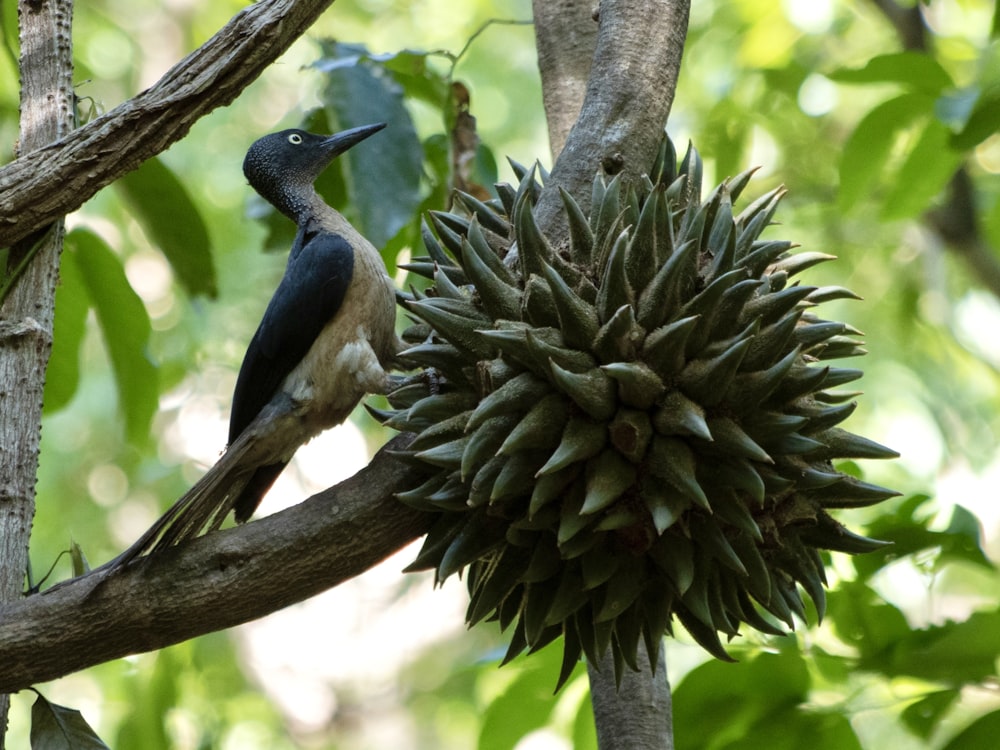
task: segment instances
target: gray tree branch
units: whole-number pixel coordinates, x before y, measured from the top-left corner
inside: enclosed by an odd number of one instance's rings
[[[562,151],[567,137],[582,108],[597,40],[598,23],[594,16],[596,6],[594,0],[533,0],[533,14],[537,53],[542,85],[543,103],[546,115],[551,152],[554,159]]]
[[[0,337],[0,396],[0,483],[0,603],[19,599],[25,575],[28,545],[34,512],[35,486],[38,464],[43,389],[52,340],[54,300],[63,235],[62,216],[49,219],[51,230],[13,246],[1,274],[8,290],[0,315],[4,330]],[[40,4],[22,0],[18,5],[20,51],[20,149],[27,154],[66,134],[72,128],[72,0],[57,0]],[[0,750],[5,747],[9,697],[0,694]],[[20,274],[13,281],[15,268]]]
[[[366,570],[426,532],[431,517],[406,507],[393,496],[396,491],[423,481],[419,469],[389,453],[405,448],[413,436],[401,435],[385,446],[367,467],[353,477],[286,510],[245,525],[208,534],[182,546],[144,558],[111,576],[100,570],[0,607],[0,691],[14,691],[129,654],[154,650],[201,635],[247,622],[322,592]]]
[[[575,196],[585,211],[589,208],[589,187],[598,168],[610,175],[622,173],[628,180],[638,178],[650,167],[666,126],[678,79],[690,8],[689,0],[601,0],[596,47],[586,31],[586,0],[535,1],[536,40],[552,149],[557,159],[536,211],[542,231],[552,239],[564,236],[565,220],[556,186],[560,186]],[[610,652],[600,665],[587,665],[600,750],[667,750],[673,747],[671,697],[662,648],[655,673],[626,671],[617,685]],[[584,95],[578,78],[589,70]]]
[[[334,0],[262,0],[247,6],[207,42],[175,65],[152,87],[50,145],[27,153],[0,170],[0,247],[7,247],[77,208],[98,191],[183,137],[198,118],[232,101],[305,31]]]

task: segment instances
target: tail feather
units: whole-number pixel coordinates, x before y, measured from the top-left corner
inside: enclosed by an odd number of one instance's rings
[[[246,521],[296,449],[312,436],[302,417],[302,408],[284,394],[279,394],[240,435],[210,469],[130,547],[101,568],[119,569],[142,556],[172,547],[219,528],[234,507],[238,523]]]

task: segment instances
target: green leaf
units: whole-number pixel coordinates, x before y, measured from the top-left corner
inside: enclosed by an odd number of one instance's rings
[[[863,68],[835,70],[826,76],[832,80],[842,83],[899,83],[915,91],[936,95],[943,90],[954,86],[952,79],[940,64],[926,53],[917,51],[904,51],[873,57]]]
[[[979,521],[973,514],[961,506],[955,506],[948,527],[943,531],[932,531],[927,527],[933,518],[931,513],[919,514],[919,510],[930,497],[918,494],[901,504],[893,512],[884,514],[866,528],[866,536],[892,542],[893,546],[864,555],[851,558],[860,578],[867,579],[888,563],[903,556],[925,551],[937,552],[933,567],[938,569],[948,562],[963,561],[991,570],[996,567],[982,549]]]
[[[558,669],[553,662],[551,670],[539,653],[526,663],[520,675],[515,678],[504,693],[490,703],[483,718],[478,744],[478,750],[512,750],[524,736],[546,724],[556,703],[556,697],[553,693],[554,679]],[[562,648],[550,646],[541,653],[553,652],[558,657]]]
[[[87,230],[75,229],[66,236],[66,252],[74,254],[83,284],[91,301],[113,369],[119,396],[119,405],[125,417],[127,435],[131,442],[140,443],[147,441],[151,421],[158,405],[158,384],[157,369],[147,356],[146,350],[151,328],[148,314],[139,297],[129,285],[119,258],[99,236]]]
[[[979,718],[952,739],[942,750],[988,750],[996,747],[997,739],[1000,734],[1000,711],[994,711]]]
[[[991,90],[982,94],[976,101],[962,129],[951,136],[950,143],[951,147],[958,150],[966,150],[971,149],[1000,129],[1000,90]]]
[[[862,750],[862,746],[847,717],[831,711],[810,711],[795,707],[789,707],[780,712],[765,717],[748,731],[740,740],[720,746],[726,750],[757,750],[762,747],[771,750],[799,750],[804,747],[813,750]]]
[[[360,144],[339,159],[346,164],[345,175],[357,228],[377,247],[384,246],[412,221],[420,200],[423,152],[411,118],[403,103],[403,89],[390,72],[367,59],[363,47],[327,41],[322,45],[325,60],[317,66],[327,74],[322,99],[330,121],[340,130],[376,122],[385,122],[389,125],[384,132]]]
[[[108,746],[100,739],[78,710],[51,703],[36,691],[37,698],[32,706],[30,738],[31,750],[109,750]]]
[[[930,120],[901,167],[891,181],[893,186],[883,205],[882,217],[889,220],[915,217],[927,209],[932,199],[940,193],[961,163],[964,156],[950,147],[950,131],[935,119]]]
[[[906,707],[902,712],[900,718],[909,731],[921,738],[927,740],[938,726],[943,716],[951,707],[959,697],[959,690],[954,689],[934,692]]]
[[[840,163],[840,186],[838,200],[842,210],[847,210],[868,193],[870,185],[883,168],[900,131],[917,118],[930,112],[933,106],[933,100],[925,95],[907,93],[882,103],[871,110],[859,123],[845,144]]]
[[[137,169],[119,180],[116,184],[152,243],[158,246],[170,264],[179,282],[192,296],[203,295],[213,298],[217,295],[216,277],[208,231],[200,211],[177,176],[159,158],[151,158]]]
[[[72,399],[78,389],[80,374],[80,352],[86,329],[86,321],[89,303],[82,276],[74,253],[63,253],[60,268],[60,283],[56,291],[53,330],[53,344],[46,375],[44,390],[44,412],[50,414],[65,407]]]

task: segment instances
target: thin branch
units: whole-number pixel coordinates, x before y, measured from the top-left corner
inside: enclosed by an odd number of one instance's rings
[[[426,532],[431,516],[408,508],[397,500],[394,493],[422,482],[420,469],[393,456],[390,451],[404,449],[413,437],[401,434],[380,451],[366,468],[346,481],[280,513],[238,527],[215,532],[179,547],[142,559],[110,577],[100,570],[0,608],[0,691],[14,691],[126,655],[157,649],[203,634],[244,623],[320,593],[363,572]]]
[[[8,247],[39,228],[75,210],[102,188],[182,138],[198,118],[232,101],[305,31],[334,0],[261,0],[240,11],[218,33],[168,71],[155,85],[51,145],[30,152],[0,170],[0,247]]]

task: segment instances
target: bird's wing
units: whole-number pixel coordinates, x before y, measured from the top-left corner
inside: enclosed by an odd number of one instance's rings
[[[322,232],[303,238],[302,248],[293,251],[284,275],[247,350],[235,388],[231,412],[229,442],[233,442],[272,398],[284,379],[304,357],[322,330],[340,309],[353,274],[354,254],[349,243],[341,235]]]

